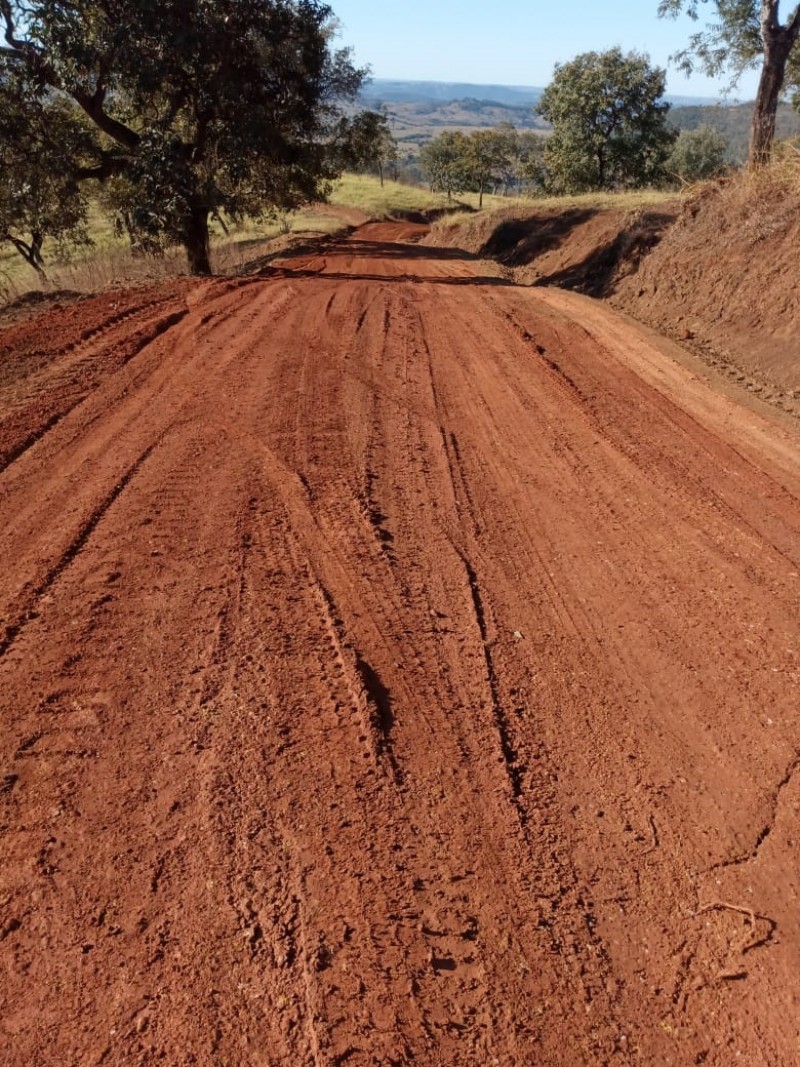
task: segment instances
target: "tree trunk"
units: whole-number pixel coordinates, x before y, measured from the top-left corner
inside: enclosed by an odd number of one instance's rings
[[[190,209],[186,222],[184,234],[184,246],[186,250],[191,275],[208,275],[212,274],[210,260],[209,215],[208,208],[195,205]]]
[[[483,180],[481,180],[479,188],[479,209],[482,209],[483,205],[484,185]]]
[[[790,49],[785,48],[782,41],[780,47],[765,47],[764,63],[759,83],[752,123],[748,163],[751,168],[758,168],[769,162],[775,135],[777,110]]]
[[[790,55],[800,33],[800,12],[796,13],[790,24],[784,27],[779,22],[777,0],[762,0],[761,31],[764,53],[764,58],[756,100],[751,130],[748,164],[750,168],[758,168],[769,162],[775,135],[777,109],[786,74],[786,69]]]
[[[0,240],[8,241],[22,257],[39,275],[41,281],[47,282],[47,276],[44,270],[41,249],[43,242],[43,236],[34,233],[31,243],[29,244],[7,232],[0,235]]]
[[[598,189],[605,189],[606,171],[605,146],[597,146],[596,152],[597,174],[597,185]]]

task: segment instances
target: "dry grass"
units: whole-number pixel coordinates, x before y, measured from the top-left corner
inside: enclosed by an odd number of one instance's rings
[[[759,242],[785,233],[796,224],[800,208],[800,143],[795,142],[781,142],[776,148],[774,157],[768,166],[755,169],[743,169],[729,178],[699,183],[687,191],[686,198],[689,209],[694,212],[703,202],[713,199],[717,201],[717,212],[724,227],[736,230],[754,242]]]
[[[70,255],[61,255],[53,244],[44,246],[47,279],[44,283],[18,254],[0,244],[0,303],[9,302],[30,291],[45,290],[90,293],[112,288],[146,284],[187,274],[184,250],[172,247],[161,257],[133,255],[127,241],[116,236],[108,219],[98,210],[93,210],[90,222],[91,246],[74,249]],[[345,221],[323,206],[316,206],[282,218],[252,220],[229,228],[227,236],[218,225],[212,225],[212,260],[218,274],[235,274],[246,268],[248,264],[268,253],[273,242],[290,234],[329,234],[345,228]]]
[[[613,193],[602,192],[560,197],[552,196],[524,199],[520,198],[484,197],[484,215],[496,216],[498,222],[517,218],[524,219],[534,214],[572,211],[580,208],[596,210],[619,209],[632,212],[651,208],[675,199],[675,192],[653,189],[645,189]],[[473,211],[464,211],[450,214],[434,222],[434,230],[445,231],[461,226],[467,226],[476,219]]]

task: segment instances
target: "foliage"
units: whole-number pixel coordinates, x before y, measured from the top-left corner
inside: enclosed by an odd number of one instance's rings
[[[545,153],[546,141],[541,135],[529,130],[523,130],[518,133],[516,141],[516,150],[514,158],[514,170],[515,178],[519,185],[531,191],[539,192],[544,190],[546,183]]]
[[[683,183],[689,183],[708,179],[723,173],[727,168],[726,164],[727,142],[723,135],[705,124],[694,130],[685,130],[680,132],[665,166],[666,174]]]
[[[651,67],[647,57],[633,52],[626,54],[618,47],[602,53],[594,52],[583,53],[568,63],[557,65],[552,83],[546,89],[538,106],[539,113],[553,125],[553,136],[548,140],[545,154],[550,191],[560,193],[576,193],[589,190],[644,186],[658,180],[675,135],[666,121],[669,105],[662,100],[665,89],[665,71]]]
[[[162,0],[158,3],[113,0],[0,0],[7,47],[0,49],[0,76],[24,79],[29,100],[42,102],[54,93],[88,118],[93,135],[80,156],[62,157],[66,179],[119,179],[115,192],[131,226],[151,240],[184,244],[195,272],[208,271],[208,216],[223,210],[233,219],[292,208],[322,195],[336,174],[341,152],[341,102],[355,96],[364,74],[353,66],[348,52],[332,48],[331,9],[317,0]]]
[[[63,100],[49,96],[30,96],[23,80],[11,74],[0,76],[0,183],[0,240],[18,252],[33,269],[43,275],[42,247],[47,236],[64,245],[87,243],[86,215],[87,209],[77,181],[70,171],[69,163],[84,150],[88,137],[86,129]]]
[[[676,107],[670,111],[669,123],[678,130],[694,130],[703,125],[707,125],[722,135],[727,143],[726,159],[730,163],[741,166],[747,158],[754,106],[750,104]],[[780,104],[777,115],[777,137],[783,138],[800,136],[800,116],[787,104]]]
[[[470,134],[447,131],[421,149],[420,160],[424,174],[434,189],[451,195],[468,191],[478,192],[479,198],[478,206],[482,208],[484,195],[488,191],[502,190],[506,196],[513,188],[518,191],[542,188],[544,180],[543,154],[544,138],[532,131],[518,131],[512,123],[504,122],[490,130],[477,130]]]
[[[462,133],[455,131],[446,131],[421,149],[420,156],[420,164],[422,173],[428,182],[432,191],[446,193],[448,200],[467,189],[470,181],[469,162],[469,146],[467,137]]]
[[[712,0],[716,18],[703,30],[691,35],[688,46],[673,57],[678,66],[687,76],[691,75],[697,65],[710,77],[717,77],[726,72],[730,73],[732,86],[736,85],[742,74],[758,64],[763,52],[760,24],[761,0]],[[694,21],[699,19],[702,8],[710,0],[659,0],[658,11],[660,16],[676,16],[684,10]]]
[[[508,131],[500,128],[495,130],[478,130],[466,138],[465,153],[465,166],[471,182],[477,185],[479,193],[479,207],[483,207],[483,195],[485,190],[503,181],[510,164],[511,152],[511,143]]]
[[[357,172],[377,171],[382,184],[386,167],[398,162],[398,150],[397,143],[392,133],[388,115],[383,111],[364,110],[356,115],[343,126],[343,160],[345,167]]]
[[[760,66],[761,70],[751,129],[749,159],[750,165],[761,166],[769,159],[775,135],[777,111],[782,92],[790,85],[797,85],[800,74],[800,58],[798,54],[800,35],[800,6],[796,6],[784,24],[780,20],[780,0],[659,0],[659,15],[674,16],[685,10],[695,20],[699,19],[701,4],[712,4],[717,19],[703,30],[691,36],[688,47],[674,57],[685,72],[690,73],[697,62],[708,75],[717,76],[724,71],[730,71],[732,86],[736,85],[744,70]]]

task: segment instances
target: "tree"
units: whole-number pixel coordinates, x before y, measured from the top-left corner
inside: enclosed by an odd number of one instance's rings
[[[524,130],[517,133],[516,153],[513,161],[514,177],[521,192],[525,188],[535,192],[540,192],[544,189],[546,182],[545,154],[546,140],[542,135],[532,130]]]
[[[493,130],[477,130],[466,139],[464,164],[470,183],[477,188],[479,195],[479,209],[483,206],[484,191],[501,181],[509,165],[511,145],[511,140],[507,131]]]
[[[287,211],[324,194],[327,182],[336,176],[341,146],[338,141],[350,131],[341,121],[341,103],[356,96],[365,74],[353,66],[348,51],[332,49],[332,9],[317,0],[164,0],[132,3],[128,0],[0,0],[0,18],[6,45],[0,48],[0,109],[4,108],[6,82],[14,78],[25,81],[29,101],[59,100],[84,114],[93,137],[64,162],[63,181],[119,180],[131,224],[153,239],[183,244],[193,273],[210,273],[208,216],[222,210],[235,219],[274,210]]]
[[[704,124],[694,130],[684,130],[680,132],[665,166],[666,173],[681,182],[689,183],[709,179],[724,172],[727,168],[726,159],[728,143],[723,135],[709,126]]]
[[[455,131],[446,131],[422,147],[420,154],[420,166],[423,175],[429,183],[432,191],[443,192],[450,201],[455,194],[463,192],[470,183],[469,150],[468,138],[462,133]]]
[[[553,133],[547,144],[546,157],[550,184],[554,191],[569,193],[650,184],[659,177],[675,136],[666,121],[669,105],[662,100],[665,89],[665,71],[650,66],[648,57],[634,52],[625,54],[618,47],[602,53],[588,52],[563,65],[557,65],[552,82],[544,92],[536,110],[553,125]]]
[[[687,48],[675,57],[682,69],[690,73],[696,61],[709,76],[717,76],[726,69],[731,72],[731,84],[735,85],[745,69],[762,65],[750,136],[749,165],[758,167],[768,162],[774,140],[778,104],[791,67],[800,70],[796,48],[800,32],[800,6],[796,6],[784,24],[780,21],[779,0],[661,0],[658,11],[661,16],[676,16],[684,10],[694,19],[699,19],[700,3],[712,3],[718,19],[703,31],[692,36]]]
[[[350,120],[344,141],[344,164],[356,170],[378,170],[381,186],[384,186],[384,174],[386,166],[392,163],[396,164],[398,159],[398,150],[397,143],[392,133],[389,118],[385,112],[366,110],[356,115]]]

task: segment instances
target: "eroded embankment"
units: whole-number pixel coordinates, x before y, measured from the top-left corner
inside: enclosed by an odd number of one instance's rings
[[[800,414],[800,290],[797,285],[796,250],[800,234],[800,207],[795,196],[740,180],[708,186],[688,199],[636,210],[583,206],[535,211],[517,209],[434,226],[431,243],[456,246],[501,262],[521,284],[551,285],[602,298],[686,346],[701,360],[757,396],[795,414]]]

